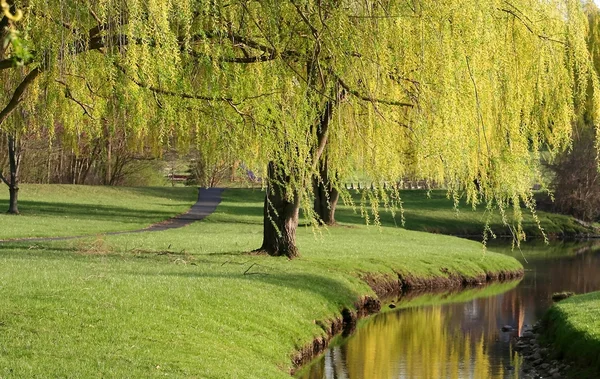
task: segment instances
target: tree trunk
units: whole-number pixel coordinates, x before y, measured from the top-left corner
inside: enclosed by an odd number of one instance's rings
[[[296,244],[296,233],[299,217],[300,200],[297,192],[292,190],[295,193],[289,194],[290,189],[285,186],[290,183],[290,176],[283,172],[282,168],[276,166],[275,162],[270,162],[268,166],[268,172],[269,182],[264,204],[264,222],[263,244],[257,251],[262,251],[272,256],[286,256],[291,259],[299,256],[299,252]]]
[[[318,218],[318,222],[323,225],[333,225],[336,223],[335,218],[335,212],[339,197],[339,192],[333,185],[329,176],[327,159],[325,158],[321,163],[319,171],[319,177],[313,178],[313,190],[315,198],[314,203],[314,210]]]
[[[105,181],[104,185],[113,185],[112,159],[112,138],[110,135],[108,130],[107,129],[106,136],[107,140],[106,141],[106,156]]]
[[[344,99],[346,95],[345,91],[338,91],[334,93],[336,98],[327,102],[323,113],[321,116],[316,130],[317,134],[318,143],[314,158],[318,165],[319,171],[318,176],[313,177],[314,209],[320,224],[331,225],[335,225],[335,210],[339,197],[339,193],[332,183],[329,172],[329,164],[325,152],[327,144],[329,131],[329,127],[333,114],[334,108]]]
[[[18,205],[19,177],[19,173],[21,153],[16,136],[12,133],[8,135],[9,168],[10,169],[8,184],[10,197],[8,213],[11,214],[19,214]]]

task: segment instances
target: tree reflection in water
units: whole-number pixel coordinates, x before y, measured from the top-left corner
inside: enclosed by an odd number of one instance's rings
[[[522,358],[511,349],[512,338],[522,332],[523,328],[539,319],[551,303],[552,293],[564,290],[582,293],[600,289],[600,254],[598,248],[590,245],[561,245],[557,246],[525,247],[523,253],[528,260],[525,278],[518,286],[502,294],[485,297],[485,290],[467,291],[468,299],[459,294],[448,294],[432,296],[419,305],[419,299],[413,299],[404,304],[398,304],[400,309],[378,315],[364,322],[358,330],[341,345],[330,348],[323,357],[300,375],[301,379],[323,379],[448,378],[518,378]],[[503,325],[511,325],[515,330],[508,333],[500,331]]]

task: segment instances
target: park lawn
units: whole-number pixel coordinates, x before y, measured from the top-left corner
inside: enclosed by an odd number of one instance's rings
[[[545,336],[560,354],[570,360],[577,362],[579,371],[573,374],[580,377],[598,377],[600,373],[600,292],[593,292],[571,297],[553,305],[544,316]]]
[[[484,205],[479,205],[475,210],[462,199],[457,209],[454,209],[452,200],[448,199],[446,190],[405,190],[400,193],[403,206],[406,229],[435,233],[474,237],[482,236],[485,223],[488,217]],[[593,231],[576,222],[573,218],[567,215],[538,211],[537,215],[544,232],[551,237],[572,236],[579,234],[593,233]],[[346,205],[340,200],[340,207],[336,214],[336,220],[341,223],[365,223],[360,213],[360,205],[362,194],[357,190],[350,190],[354,205]],[[542,234],[530,211],[523,207],[523,228],[528,238],[541,238]],[[494,210],[489,220],[491,228],[497,236],[512,236],[508,226],[504,225],[498,211]],[[380,214],[382,223],[386,225],[401,225],[401,219],[398,211],[395,216],[382,210]],[[506,214],[512,224],[513,209],[509,209]]]
[[[3,227],[0,230],[0,239],[8,239],[33,237],[76,236],[115,231],[133,230],[140,229],[187,211],[197,198],[197,189],[189,187],[138,187],[120,187],[69,185],[48,185],[22,184],[19,192],[20,196],[19,207],[21,214],[17,216],[5,214],[4,210],[8,210],[8,192],[5,187],[0,193],[0,222]]]
[[[385,226],[345,225],[316,232],[307,227],[301,227],[297,236],[302,258],[291,260],[246,254],[261,243],[263,194],[259,191],[227,190],[216,212],[203,221],[178,229],[160,232],[89,238],[79,240],[27,243],[0,243],[0,377],[164,377],[233,378],[286,378],[291,367],[293,354],[325,332],[315,323],[339,317],[342,308],[350,307],[362,296],[375,294],[359,277],[367,273],[397,278],[397,273],[422,277],[446,276],[441,270],[467,277],[493,272],[522,270],[521,264],[513,258],[483,250],[479,243],[448,236],[429,234]]]
[[[22,184],[20,194],[20,217],[0,213],[0,221],[4,227],[0,231],[0,239],[77,236],[101,233],[142,229],[153,223],[159,222],[186,211],[197,199],[197,190],[192,187],[113,187],[99,186]],[[406,190],[401,193],[403,203],[406,229],[434,233],[477,237],[482,235],[486,218],[483,206],[474,210],[463,202],[456,211],[444,191]],[[569,216],[544,212],[538,212],[542,227],[550,235],[572,235],[591,232]],[[354,205],[344,205],[341,201],[336,214],[337,221],[344,226],[365,225],[365,220],[360,213],[360,194],[353,190]],[[524,210],[524,228],[529,238],[541,237],[541,233],[528,211]],[[498,236],[510,235],[509,229],[496,213],[491,219],[490,226]],[[380,215],[383,226],[401,226],[400,215],[393,216],[388,212],[381,210]],[[0,192],[0,210],[8,207],[8,191]],[[260,190],[236,189],[241,194],[249,193],[259,196]]]

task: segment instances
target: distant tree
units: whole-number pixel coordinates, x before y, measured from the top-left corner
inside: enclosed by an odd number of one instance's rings
[[[600,145],[596,137],[597,131],[595,119],[598,109],[594,97],[598,95],[591,91],[588,91],[586,102],[578,105],[583,110],[573,122],[573,142],[570,148],[561,153],[547,165],[553,173],[551,185],[554,198],[554,206],[557,211],[571,215],[585,221],[594,221],[600,217],[600,176],[598,158],[598,149]],[[593,1],[586,1],[583,6],[588,19],[589,27],[586,40],[589,51],[591,55],[595,71],[600,73],[600,11]]]

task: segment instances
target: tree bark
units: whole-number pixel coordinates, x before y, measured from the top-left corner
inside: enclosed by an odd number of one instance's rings
[[[256,251],[262,251],[272,256],[286,256],[291,259],[299,256],[299,252],[296,244],[296,233],[299,217],[300,200],[297,192],[287,186],[290,182],[290,176],[284,172],[282,168],[277,166],[275,162],[271,161],[268,166],[268,185],[264,205],[264,220],[263,245]]]
[[[8,135],[9,168],[9,177],[8,179],[0,173],[1,180],[9,187],[9,194],[10,196],[8,214],[19,214],[18,205],[19,177],[19,172],[21,156],[21,153],[16,136],[12,133]]]
[[[329,174],[327,158],[324,158],[321,163],[319,171],[319,176],[313,178],[313,190],[315,198],[314,203],[314,210],[318,218],[318,222],[323,225],[327,225],[331,226],[335,224],[335,212],[339,197],[339,191],[334,187]]]
[[[334,108],[346,97],[346,92],[342,90],[336,92],[334,100],[328,101],[322,114],[317,128],[317,135],[318,143],[315,156],[315,162],[318,162],[319,174],[313,178],[313,192],[315,197],[313,209],[318,218],[318,222],[323,225],[335,225],[335,212],[339,196],[339,191],[333,185],[329,172],[329,164],[325,152],[328,140],[329,127],[333,114]]]
[[[298,191],[293,188],[290,173],[284,172],[282,166],[271,160],[268,166],[268,184],[264,207],[264,220],[263,245],[256,251],[262,251],[272,256],[286,256],[291,259],[300,255],[296,243],[296,232],[299,218],[300,198]],[[343,90],[336,90],[333,98],[326,102],[320,117],[310,128],[316,128],[317,138],[317,143],[312,152],[312,161],[315,169],[320,162],[327,143],[329,127],[333,114],[334,109],[344,98],[347,93]],[[333,194],[336,200],[338,194]],[[306,178],[308,182],[311,178]]]

